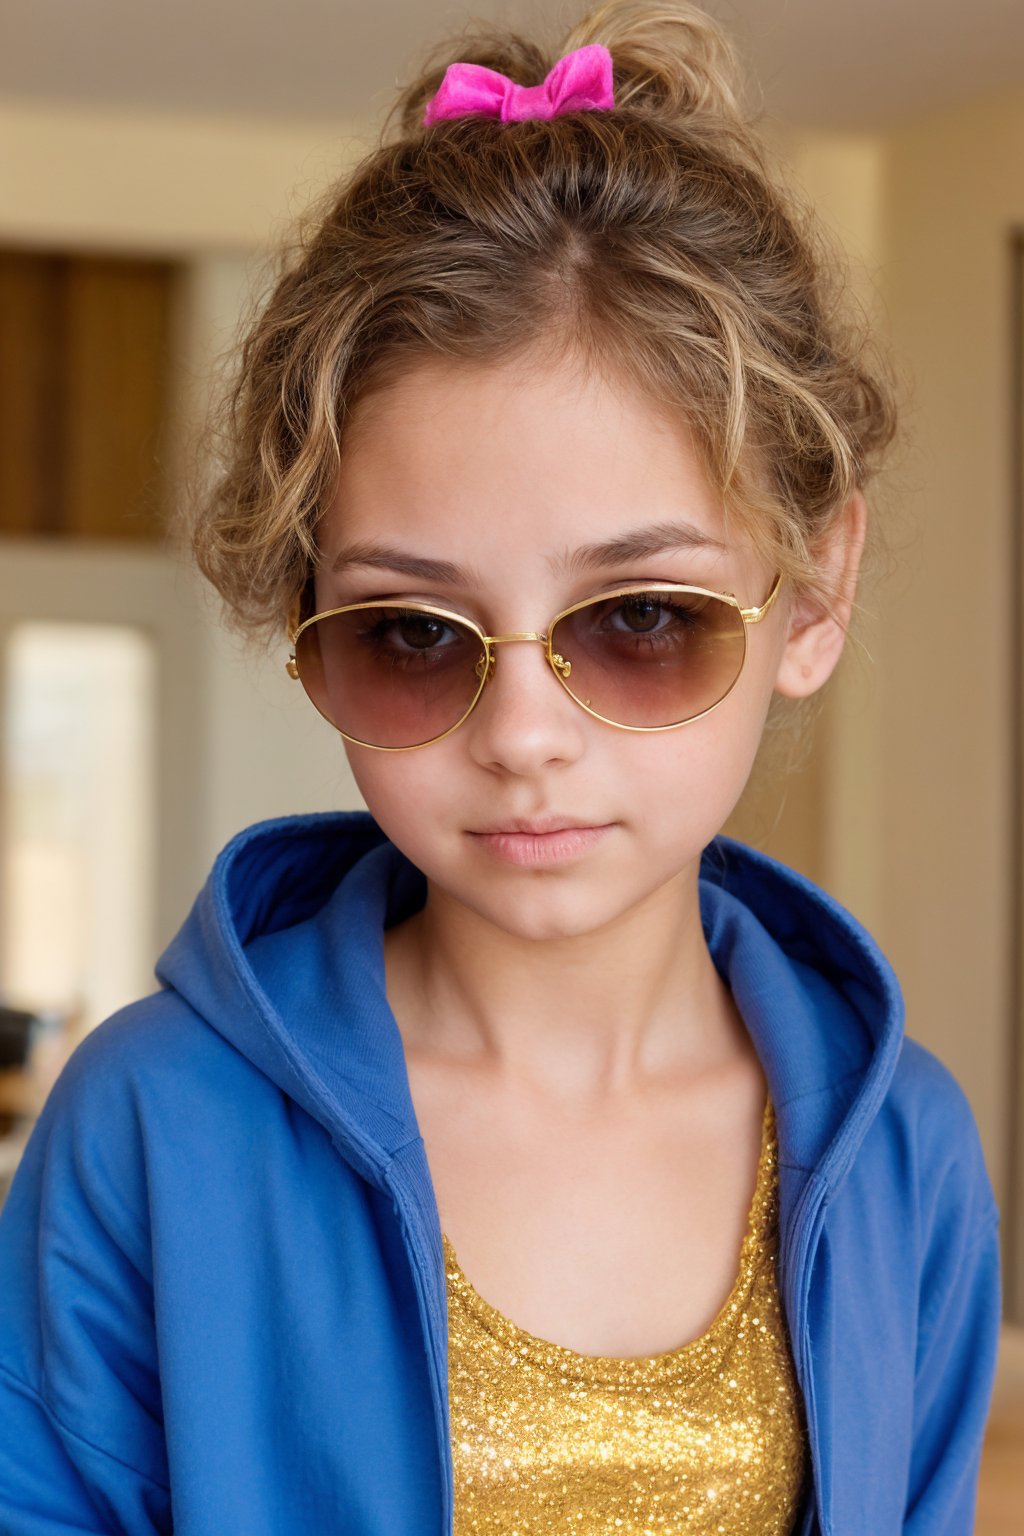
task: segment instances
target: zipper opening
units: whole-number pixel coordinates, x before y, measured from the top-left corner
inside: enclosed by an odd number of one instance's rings
[[[831,1522],[824,1509],[820,1447],[806,1302],[810,1259],[823,1216],[827,1189],[817,1174],[812,1174],[801,1193],[795,1209],[786,1248],[785,1270],[788,1291],[792,1299],[793,1343],[798,1378],[803,1396],[813,1485],[816,1524],[822,1536],[831,1536]]]
[[[440,1318],[433,1316],[430,1304],[430,1269],[414,1223],[407,1219],[407,1199],[403,1188],[404,1174],[400,1164],[392,1161],[387,1170],[387,1180],[410,1259],[427,1356],[435,1417],[436,1441],[438,1447],[442,1498],[441,1527],[442,1536],[453,1536],[454,1518],[454,1494],[447,1378],[442,1375],[439,1345],[442,1328]]]

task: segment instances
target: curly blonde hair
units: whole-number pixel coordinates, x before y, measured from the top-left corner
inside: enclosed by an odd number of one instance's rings
[[[510,31],[478,28],[437,49],[416,81],[400,92],[377,144],[312,211],[280,256],[275,285],[240,344],[235,367],[205,436],[206,461],[216,467],[186,513],[193,557],[222,597],[232,628],[278,639],[297,603],[309,611],[319,520],[330,500],[348,423],[359,401],[428,356],[493,363],[525,354],[573,354],[634,384],[660,408],[679,410],[729,517],[793,584],[827,605],[832,597],[816,553],[855,488],[864,486],[895,429],[893,395],[867,326],[846,314],[844,274],[810,211],[785,190],[741,102],[733,47],[713,19],[684,0],[610,0],[576,25],[553,55]],[[614,108],[511,123],[475,114],[423,127],[424,109],[453,57],[498,69],[524,85],[539,82],[559,55],[591,42],[607,45],[613,60]]]

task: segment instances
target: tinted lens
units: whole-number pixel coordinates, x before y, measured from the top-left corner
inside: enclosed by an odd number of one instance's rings
[[[316,708],[340,731],[366,745],[397,748],[425,744],[452,728],[465,716],[480,690],[485,652],[479,637],[469,627],[438,615],[400,606],[370,605],[320,617],[299,635],[294,654],[300,679]]]
[[[551,649],[571,666],[564,683],[575,698],[599,715],[621,725],[652,728],[680,724],[704,712],[725,697],[739,676],[745,653],[745,626],[737,608],[724,600],[695,591],[660,592],[655,589],[596,599],[561,619],[552,631]]]

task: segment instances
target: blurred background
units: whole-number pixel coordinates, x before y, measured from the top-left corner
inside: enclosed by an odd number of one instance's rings
[[[285,638],[273,654],[247,653],[220,628],[215,599],[192,574],[172,524],[197,423],[242,318],[267,288],[270,253],[321,189],[371,146],[396,85],[416,69],[421,49],[474,15],[524,23],[554,41],[586,6],[379,0],[370,8],[339,0],[4,0],[0,26],[0,1199],[48,1086],[78,1038],[120,1005],[154,989],[153,962],[179,926],[224,841],[249,822],[270,815],[360,804],[337,739],[285,675]],[[791,182],[813,201],[848,258],[852,296],[873,316],[903,378],[903,441],[870,501],[892,553],[889,570],[865,589],[859,635],[829,687],[803,762],[775,775],[758,772],[730,828],[822,882],[870,928],[896,967],[907,998],[909,1032],[941,1056],[965,1087],[978,1119],[1004,1220],[1007,1331],[978,1529],[1019,1530],[1024,1498],[1011,1479],[1024,1454],[1024,1252],[1024,7],[1019,0],[737,0],[713,3],[761,85],[764,127]]]

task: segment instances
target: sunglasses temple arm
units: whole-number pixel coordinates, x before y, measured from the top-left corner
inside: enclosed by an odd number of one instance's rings
[[[748,623],[758,623],[765,617],[775,602],[781,587],[783,576],[781,571],[777,576],[770,592],[764,603],[759,607],[745,609],[741,608],[740,613],[743,620]]]

